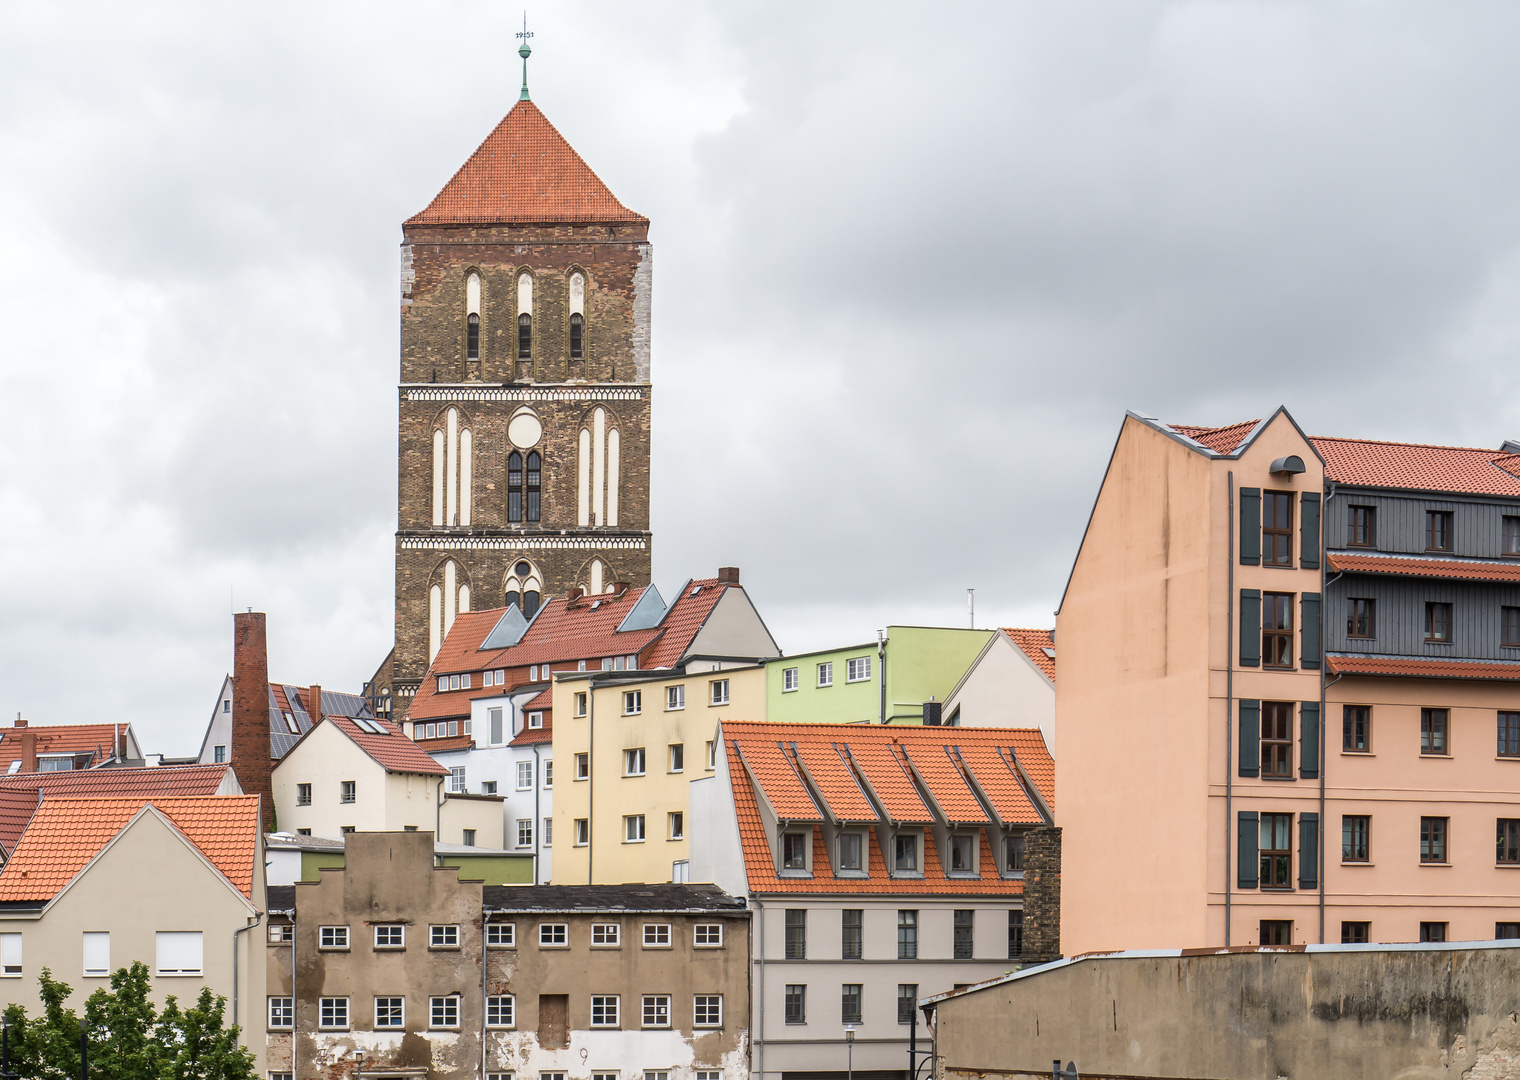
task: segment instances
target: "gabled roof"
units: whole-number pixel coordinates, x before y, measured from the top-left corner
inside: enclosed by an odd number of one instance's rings
[[[1513,472],[1512,455],[1502,450],[1493,450],[1323,437],[1316,437],[1311,440],[1326,462],[1325,479],[1344,485],[1520,497],[1520,477]]]
[[[13,786],[0,787],[0,853],[8,856],[31,820],[41,797],[36,789]]]
[[[424,210],[406,221],[405,225],[528,223],[647,223],[648,218],[626,209],[531,101],[519,101]]]
[[[512,746],[524,746],[537,744],[552,743],[552,685],[523,704],[521,709],[524,719],[524,727],[508,744]],[[542,712],[542,722],[541,728],[528,728],[526,716],[531,712]]]
[[[1205,427],[1174,424],[1168,425],[1171,429],[1184,435],[1218,453],[1227,455],[1235,452],[1261,421],[1257,419],[1228,425],[1221,427]]]
[[[20,740],[23,732],[31,732],[36,738],[36,751],[38,755],[72,754],[76,755],[91,754],[91,765],[112,758],[118,748],[125,752],[131,733],[130,724],[93,724],[11,727],[0,729],[0,773],[5,773],[12,763],[21,760]]]
[[[72,881],[87,864],[148,805],[159,812],[249,900],[260,835],[259,796],[215,796],[186,798],[44,799],[0,876],[0,902],[47,902]]]
[[[1052,631],[1035,629],[1003,628],[1002,632],[1011,640],[1050,681],[1054,684],[1056,674]]]
[[[688,581],[680,593],[672,601],[660,625],[663,635],[648,656],[641,661],[641,667],[655,669],[672,667],[679,663],[717,605],[728,589],[741,587],[710,578]]]
[[[384,719],[369,718],[366,722],[384,729],[385,734],[376,734],[363,730],[352,718],[330,715],[323,721],[332,724],[388,772],[444,776],[449,775],[449,770],[437,762],[412,740],[406,737],[398,726]]]

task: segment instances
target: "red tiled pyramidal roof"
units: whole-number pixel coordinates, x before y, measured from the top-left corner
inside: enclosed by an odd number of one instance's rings
[[[648,219],[624,207],[532,101],[519,101],[424,210],[406,221],[405,225],[528,223],[647,223]]]
[[[1050,681],[1054,683],[1056,673],[1054,656],[1044,650],[1054,651],[1052,632],[1048,630],[1009,628],[1003,628],[1003,633],[1007,635],[1013,642]]]
[[[1507,464],[1514,456],[1499,450],[1437,446],[1339,438],[1315,437],[1310,440],[1325,460],[1325,478],[1346,485],[1442,491],[1520,497],[1520,479]]]
[[[69,882],[148,804],[163,814],[244,896],[251,899],[254,862],[257,857],[260,825],[258,795],[180,798],[46,799],[40,806],[0,876],[0,902],[48,901]]]

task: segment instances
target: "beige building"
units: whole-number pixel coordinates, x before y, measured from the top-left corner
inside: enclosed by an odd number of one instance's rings
[[[990,638],[980,654],[945,699],[941,713],[946,726],[1038,728],[1053,755],[1055,751],[1055,649],[1050,630],[1004,628]]]
[[[687,881],[690,855],[690,781],[713,774],[716,763],[713,748],[720,722],[765,720],[766,673],[763,665],[713,661],[692,662],[682,671],[556,673],[553,689],[554,755],[560,770],[554,805],[559,850],[555,860],[555,884],[600,884]]]
[[[140,960],[150,968],[154,1001],[161,1007],[168,996],[191,1002],[205,985],[228,1000],[227,1022],[245,1026],[244,1043],[264,1068],[264,1041],[256,1019],[264,1001],[265,968],[260,906],[265,894],[258,796],[46,799],[41,803],[0,877],[0,1005],[19,1004],[35,1015],[40,1007],[37,978],[44,967],[75,990],[69,1004],[77,1010],[96,989],[109,988],[110,973]]]
[[[422,832],[349,836],[346,867],[320,870],[321,881],[271,890],[267,1014],[270,1069],[313,1080],[351,1075],[449,1078],[665,1074],[671,1080],[744,1080],[748,1075],[748,989],[749,913],[742,902],[709,886],[596,887],[488,886],[459,880],[459,871],[432,867],[432,837]]]

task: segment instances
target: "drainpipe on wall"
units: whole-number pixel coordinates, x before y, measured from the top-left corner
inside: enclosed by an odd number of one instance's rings
[[[253,921],[233,932],[232,1008],[231,1013],[232,1026],[236,1027],[238,1023],[239,991],[239,935],[258,926],[264,917],[263,913],[259,912],[254,917]]]
[[[293,1079],[299,1077],[298,1066],[299,999],[297,987],[298,969],[297,963],[298,935],[298,911],[293,908],[291,916],[292,936],[290,952],[291,964],[292,1014],[291,1041],[291,1074]]]
[[[1235,517],[1234,510],[1234,477],[1232,470],[1228,472],[1228,538],[1227,649],[1227,697],[1225,742],[1227,759],[1226,784],[1225,863],[1226,886],[1225,893],[1225,948],[1231,946],[1231,926],[1232,876],[1231,855],[1235,827],[1232,802],[1233,788],[1233,740],[1234,736],[1233,699],[1234,614]]]
[[[592,826],[594,819],[594,794],[597,781],[597,775],[594,762],[594,715],[595,687],[594,678],[587,679],[588,736],[588,768],[589,772],[587,832],[588,884],[594,884],[594,830]]]
[[[442,789],[445,780],[441,778],[437,781],[438,787],[435,793],[435,845],[441,841],[441,807],[444,801]],[[437,866],[436,849],[434,865]]]
[[[763,1080],[764,1074],[763,1062],[765,1035],[765,917],[763,902],[752,898],[757,911],[760,931],[759,936],[759,991],[756,999],[759,1003],[757,1031],[759,1036],[754,1039],[757,1059],[756,1064],[756,1074]]]
[[[488,1061],[488,1050],[487,1039],[488,1033],[487,1014],[489,949],[487,942],[487,912],[482,903],[480,926],[481,924],[482,992],[480,1021],[481,1067],[480,1077],[484,1080],[487,1075]],[[536,882],[536,858],[535,860],[535,884]]]

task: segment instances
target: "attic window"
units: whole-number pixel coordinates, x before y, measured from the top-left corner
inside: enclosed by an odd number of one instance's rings
[[[299,727],[291,711],[284,711],[282,715],[289,732],[293,734],[299,734]]]
[[[1042,652],[1049,658],[1053,660],[1055,659],[1055,652],[1053,648],[1049,647],[1042,647]]]
[[[12,761],[7,771],[8,775],[19,773],[22,763],[21,759],[17,759]]]
[[[694,587],[688,595],[691,596],[695,596],[702,590],[702,586],[699,585]]]

